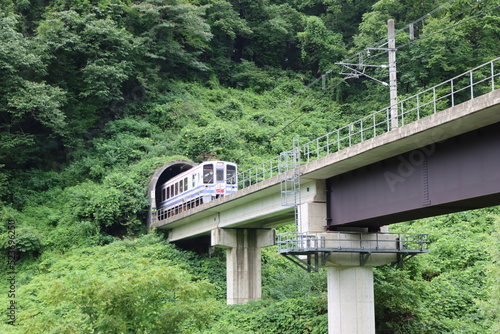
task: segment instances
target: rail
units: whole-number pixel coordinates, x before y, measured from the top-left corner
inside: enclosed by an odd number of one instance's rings
[[[399,127],[418,120],[490,92],[500,86],[500,68],[499,63],[500,57],[472,69],[444,82],[398,102],[398,114],[397,119]],[[325,156],[368,140],[391,130],[391,105],[338,129],[328,133],[304,144],[301,148],[301,163],[307,163]],[[239,173],[239,188],[242,189],[279,174],[279,157],[275,157],[249,169]]]

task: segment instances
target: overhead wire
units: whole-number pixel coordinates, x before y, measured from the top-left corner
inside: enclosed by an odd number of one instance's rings
[[[500,8],[500,5],[481,12],[465,20],[459,22],[453,25],[430,34],[414,40],[405,44],[398,46],[398,49],[420,41],[427,38],[431,37],[437,34],[442,33],[474,19],[484,15],[496,9]],[[396,31],[399,32],[409,29],[410,25],[415,24],[419,22],[424,20],[435,13],[458,0],[450,0],[437,8],[426,14],[402,28]],[[291,121],[284,126],[272,135],[275,136],[300,118],[306,113],[301,113]],[[366,48],[362,52],[377,45],[380,45],[377,47],[381,47],[386,46],[387,42],[382,39],[377,42]],[[354,58],[361,53],[357,53],[344,61],[345,62]],[[339,84],[345,81],[344,79],[332,88],[332,89],[336,88]],[[368,58],[368,59],[373,58],[378,55],[375,55]],[[333,68],[327,72],[328,73],[332,72]],[[379,55],[387,53],[384,52],[379,54]],[[304,91],[309,88],[308,86]],[[459,14],[463,14],[463,12]]]
[[[479,17],[483,16],[490,12],[500,8],[500,5],[489,9],[484,10],[477,14],[464,20],[458,22],[452,25],[416,39],[414,39],[404,44],[397,47],[398,50],[408,46],[414,43],[419,42],[423,40],[438,34],[445,32]],[[388,50],[384,50],[375,54],[370,54],[369,51],[374,49],[383,49],[387,42],[381,44],[384,40],[382,39],[352,56],[348,60],[358,57],[361,58],[364,52],[368,53],[363,60],[365,62],[369,60],[386,54]],[[450,0],[432,11],[424,15],[418,19],[410,23],[401,29],[397,30],[396,34],[408,29],[409,30],[410,26],[424,20],[430,16],[435,13],[456,1],[457,0]],[[455,13],[454,17],[465,14],[464,13],[468,10],[464,10],[459,13]],[[363,70],[369,66],[365,64],[359,64],[359,66],[363,67]],[[363,72],[362,74],[368,77],[370,77]],[[373,45],[380,45],[376,48]],[[377,79],[371,78],[377,81]]]
[[[442,33],[486,14],[500,7],[500,5],[481,12],[467,19],[435,32],[413,40],[398,47],[400,49],[433,36],[437,34]],[[320,81],[325,76],[330,74],[334,71],[335,67],[327,71],[321,76],[317,78],[286,100],[280,103],[268,112],[272,113],[287,104],[290,105],[293,99],[303,94]],[[410,26],[420,22],[458,0],[450,0],[402,28],[395,32],[399,33],[409,28]],[[360,56],[364,52],[371,49],[380,48],[388,44],[386,39],[381,39],[343,61],[346,62]],[[271,139],[302,117],[307,112],[301,112],[292,120],[270,135]],[[211,150],[211,152],[224,145],[240,135],[242,131],[240,131],[222,142]],[[246,129],[256,126],[260,126],[267,115],[265,115],[254,121],[254,125]],[[365,60],[375,58],[386,53],[386,51],[373,55],[369,55]],[[333,87],[328,88],[330,89],[334,89],[346,80],[342,79]],[[320,98],[324,96],[328,92],[324,92]],[[311,106],[315,106],[320,102],[317,102]],[[465,13],[464,12],[457,14],[457,15]]]
[[[289,126],[300,118],[304,115],[308,113],[303,111],[301,113],[288,123],[278,130],[271,135],[271,139],[272,138],[284,130]],[[345,79],[342,79],[342,80],[332,87],[328,88],[331,90],[334,89],[340,85],[341,83],[345,82]],[[325,92],[318,98],[320,99],[324,97],[328,92],[326,89]],[[310,107],[314,107],[320,102],[317,102],[310,106]]]
[[[268,114],[260,117],[252,122],[254,123],[244,130],[248,130],[258,126],[261,126],[265,118],[276,111],[280,109],[284,106],[290,108],[291,103],[296,97],[300,96],[310,89],[315,85],[322,81],[324,76],[331,74],[335,68],[332,68],[319,77],[314,80],[286,100],[280,103],[269,111]],[[222,147],[236,138],[241,134],[243,130],[241,130],[233,135],[226,139],[222,142],[211,149],[210,152],[214,152],[218,148]],[[278,133],[282,131],[289,125],[301,117],[303,113],[301,114],[293,120],[283,127],[278,131],[272,133],[270,138],[272,138]],[[328,88],[333,89],[339,85],[345,80],[341,80],[340,82],[333,87]],[[326,92],[320,97],[320,98],[327,94]],[[316,102],[313,106],[317,105]],[[295,108],[299,108],[299,106]]]
[[[409,30],[412,25],[413,26],[439,11],[458,0],[450,0],[443,4],[410,23],[403,27],[399,29],[395,32],[397,34],[405,30]],[[366,47],[361,51],[348,58],[348,60],[352,59],[362,53],[366,51],[371,49],[382,48],[387,44],[387,38],[385,37],[370,45]],[[370,55],[364,60],[372,59],[385,54],[387,52],[385,51]]]
[[[454,28],[462,24],[466,23],[470,21],[486,14],[499,8],[500,8],[500,5],[497,6],[492,8],[481,12],[465,20],[458,22],[457,23],[445,28],[440,30],[424,36],[420,38],[402,45],[397,48],[401,48],[405,47],[416,42],[426,39],[440,33],[442,33],[449,30]]]

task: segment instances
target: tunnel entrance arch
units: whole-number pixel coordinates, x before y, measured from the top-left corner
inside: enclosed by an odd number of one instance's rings
[[[149,209],[147,221],[147,227],[148,233],[151,225],[156,218],[156,214],[155,213],[159,203],[157,203],[159,188],[161,185],[173,177],[197,165],[196,163],[186,160],[175,160],[167,163],[155,171],[150,180],[148,189]]]

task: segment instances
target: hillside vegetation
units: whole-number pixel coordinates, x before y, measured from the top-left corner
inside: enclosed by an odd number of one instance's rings
[[[398,30],[440,7],[416,26],[418,41],[411,41],[405,30],[398,33],[398,92],[401,99],[500,56],[500,0],[143,0],[5,0],[0,3],[0,304],[0,333],[196,333],[200,334],[269,333],[327,333],[326,273],[307,273],[278,255],[273,247],[263,250],[263,300],[243,305],[225,306],[225,261],[222,249],[209,256],[180,249],[166,242],[161,232],[145,235],[148,178],[164,163],[181,158],[199,162],[203,154],[215,154],[220,160],[235,161],[242,171],[292,148],[292,137],[307,141],[389,105],[388,88],[367,78],[343,80],[335,64],[386,37],[386,20],[394,18]],[[387,266],[375,269],[376,319],[377,333],[500,333],[500,207],[495,207],[392,225],[392,231],[430,233],[430,253],[413,258],[402,268]],[[385,82],[387,69],[373,68],[369,74]],[[13,229],[17,246],[15,264],[9,249]],[[332,68],[326,90],[318,77]],[[15,302],[15,327],[8,309]],[[372,58],[376,65],[385,63],[385,56]]]

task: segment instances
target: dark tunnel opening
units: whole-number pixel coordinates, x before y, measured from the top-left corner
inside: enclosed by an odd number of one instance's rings
[[[195,166],[195,164],[187,161],[183,161],[181,162],[172,162],[172,165],[165,168],[165,169],[158,178],[155,187],[155,191],[156,207],[160,207],[160,196],[161,186],[166,182],[177,175],[181,173],[190,169]]]

